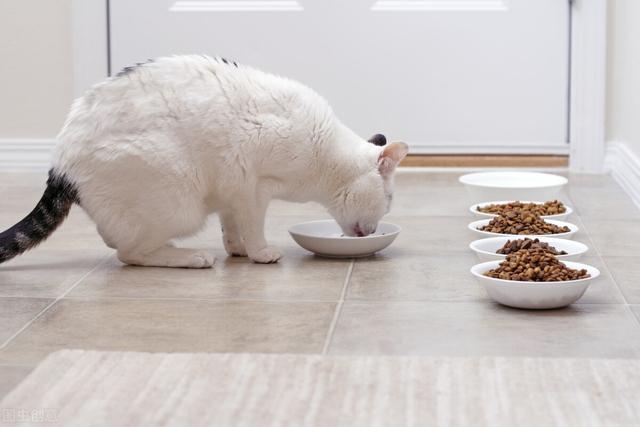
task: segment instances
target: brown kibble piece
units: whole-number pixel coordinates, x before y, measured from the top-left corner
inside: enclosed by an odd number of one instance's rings
[[[516,210],[526,211],[539,216],[546,216],[562,214],[566,212],[566,208],[562,202],[557,200],[549,201],[542,204],[530,203],[525,203],[518,201],[501,204],[492,204],[480,207],[480,206],[477,207],[477,211],[490,214],[503,215],[511,211]]]
[[[494,218],[486,225],[477,229],[483,231],[502,234],[525,235],[545,235],[569,232],[571,230],[566,226],[557,226],[545,221],[535,214],[526,211],[518,210],[508,211],[504,216],[498,216]]]
[[[484,276],[506,280],[541,282],[549,282],[566,281],[582,279],[590,277],[586,269],[577,270],[569,268],[557,259],[554,255],[542,248],[535,249],[522,249],[507,256],[505,260],[501,262],[497,268],[485,272]]]
[[[565,255],[568,253],[565,251],[559,251],[554,247],[545,242],[541,242],[538,238],[533,239],[526,238],[520,239],[508,240],[501,248],[496,251],[497,254],[503,254],[507,255],[518,251],[522,249],[542,249],[554,255]]]

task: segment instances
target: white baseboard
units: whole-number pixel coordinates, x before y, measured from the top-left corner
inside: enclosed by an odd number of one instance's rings
[[[51,162],[51,153],[55,144],[55,139],[18,139],[0,138],[0,172],[43,172],[49,169]]]
[[[47,171],[50,166],[50,160],[51,152],[55,144],[55,139],[20,139],[0,138],[0,172],[38,172]],[[414,154],[534,154],[554,154],[559,155],[568,154],[569,148],[564,145],[542,143],[518,144],[461,143],[436,143],[422,144],[418,143],[410,145],[410,152]]]
[[[406,141],[409,145],[409,153],[414,154],[439,155],[472,155],[476,154],[493,155],[558,155],[569,155],[569,144],[559,143],[538,142],[518,143],[520,142],[504,143],[474,142],[475,141],[463,142],[435,142],[423,143]]]
[[[614,141],[606,144],[605,169],[618,183],[631,198],[636,205],[640,208],[640,156],[633,151],[627,144],[623,142]]]

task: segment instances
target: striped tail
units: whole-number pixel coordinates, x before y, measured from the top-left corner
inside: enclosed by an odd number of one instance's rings
[[[78,202],[77,190],[74,184],[67,180],[66,176],[58,174],[53,170],[50,170],[46,188],[42,197],[33,210],[20,222],[0,234],[0,263],[7,261],[39,244],[52,234],[67,216],[73,203]]]

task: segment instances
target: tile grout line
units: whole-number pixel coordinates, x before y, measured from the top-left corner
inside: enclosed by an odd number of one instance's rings
[[[614,276],[611,272],[611,268],[609,266],[607,262],[604,258],[599,252],[596,247],[596,252],[597,252],[603,264],[607,270],[612,280],[616,287],[619,291],[623,299],[624,305],[628,312],[640,327],[640,319],[633,310],[631,305],[628,301],[626,296],[622,288],[618,283],[618,282]]]
[[[113,296],[91,295],[79,295],[75,296],[65,296],[64,300],[78,301],[113,300],[118,301],[122,300],[127,301],[168,301],[191,302],[227,302],[234,303],[238,302],[255,303],[301,303],[306,304],[329,303],[337,302],[336,300],[330,299],[276,299],[229,297],[222,296],[218,297],[182,297],[130,296]],[[9,296],[8,298],[35,298],[33,297],[13,297]],[[5,297],[0,296],[0,299]]]
[[[64,292],[56,298],[23,326],[0,345],[0,351],[4,350],[10,343],[50,309],[53,306],[66,296],[68,294],[87,277],[106,262],[113,255],[105,255],[103,259],[100,261],[92,268],[83,275]]]
[[[94,301],[98,300],[127,301],[168,301],[191,302],[216,302],[265,303],[269,304],[286,303],[292,303],[311,304],[337,302],[336,300],[304,299],[267,299],[245,298],[231,298],[221,297],[217,298],[163,297],[118,296],[84,296],[65,296],[64,299],[70,301]],[[375,299],[355,298],[351,301],[361,303],[385,303],[389,302],[408,303],[438,303],[455,304],[474,303],[479,301],[471,299],[466,300],[428,299]],[[581,305],[628,305],[623,302],[580,302]],[[5,298],[17,298],[32,299],[41,297],[21,296],[0,296],[0,299]]]
[[[622,288],[616,279],[611,271],[611,269],[591,235],[588,228],[580,215],[578,217],[584,230],[590,241],[593,244],[594,250],[599,258],[606,269],[612,280],[622,297],[624,306],[627,312],[628,312],[640,327],[640,317],[635,314]]]
[[[326,355],[332,340],[339,316],[340,316],[342,308],[346,294],[347,288],[351,278],[355,262],[355,259],[352,259],[348,269],[347,273],[341,292],[338,302],[336,306],[332,320],[327,333],[323,347],[322,354]]]
[[[631,306],[632,305],[627,304],[626,307],[627,310],[630,314],[636,321],[638,325],[639,327],[640,325],[640,318],[633,310]]]
[[[590,233],[588,228],[580,215],[577,215],[589,240],[593,244],[593,248],[598,257],[601,261],[603,265],[606,269],[612,280],[622,297],[625,306],[629,307],[629,304],[622,288],[618,283],[611,271],[611,269],[605,259],[600,250],[598,246],[595,242]]]
[[[7,363],[0,363],[0,368],[6,367],[13,368],[13,367],[20,368],[26,368],[35,369],[35,368],[37,364],[27,364]],[[1,397],[0,400],[2,400]]]
[[[598,253],[598,255],[604,266],[607,270],[607,273],[610,275],[611,279],[620,293],[622,297],[624,305],[629,306],[630,306],[630,303],[629,303],[625,294],[622,288],[618,283],[611,271],[611,269],[608,264],[604,257]]]

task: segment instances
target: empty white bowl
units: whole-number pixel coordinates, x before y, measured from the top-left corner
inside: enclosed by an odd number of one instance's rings
[[[513,203],[515,200],[510,200],[508,201],[495,201],[478,203],[471,205],[469,209],[471,213],[478,217],[487,218],[491,218],[497,216],[496,214],[485,213],[478,211],[478,207],[481,207],[494,204],[504,204]],[[546,219],[564,220],[574,212],[571,207],[565,205],[566,209],[565,213],[558,214],[554,215],[546,215],[540,217]],[[532,203],[542,205],[544,202],[534,201],[524,201],[520,200],[521,203]]]
[[[487,172],[467,174],[460,177],[459,181],[465,186],[472,201],[476,203],[491,200],[553,200],[558,198],[563,186],[567,184],[567,178],[558,175],[534,172],[502,171]]]
[[[470,243],[469,248],[474,251],[481,261],[503,260],[507,255],[495,253],[508,241],[533,237],[528,236],[508,237],[510,236],[501,236],[476,240]],[[559,251],[566,251],[567,255],[556,255],[558,259],[564,261],[578,261],[588,250],[587,245],[576,241],[551,237],[536,237],[541,241],[549,244]]]
[[[390,223],[380,222],[375,233],[364,237],[355,237],[343,236],[342,230],[334,220],[321,220],[298,224],[290,228],[289,232],[293,239],[302,247],[320,256],[334,258],[352,258],[369,256],[389,246],[395,239],[401,230],[399,226]]]
[[[492,219],[483,219],[481,220],[473,221],[467,226],[471,231],[480,235],[487,237],[507,236],[514,237],[527,237],[531,238],[550,237],[568,239],[580,229],[577,226],[571,223],[557,220],[544,220],[547,222],[559,226],[567,226],[571,231],[556,234],[534,235],[519,235],[496,233],[479,230],[478,228],[487,225]]]
[[[577,280],[560,282],[537,282],[515,281],[490,278],[482,274],[497,267],[501,261],[490,261],[472,266],[471,272],[485,289],[489,296],[498,303],[512,307],[530,309],[547,309],[563,307],[575,302],[583,295],[592,280],[598,277],[600,273],[597,268],[584,264],[573,262],[562,262],[568,267],[574,269],[586,269],[591,277]]]

